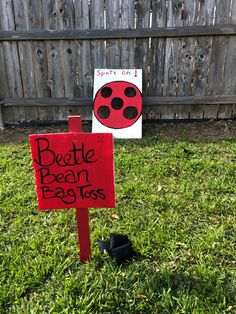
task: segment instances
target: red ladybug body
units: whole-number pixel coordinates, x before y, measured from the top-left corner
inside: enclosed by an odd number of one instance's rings
[[[129,127],[137,121],[141,115],[142,111],[142,96],[140,90],[133,84],[129,82],[123,81],[113,81],[102,86],[98,91],[95,97],[94,102],[94,114],[98,121],[107,127],[115,129],[120,129]]]

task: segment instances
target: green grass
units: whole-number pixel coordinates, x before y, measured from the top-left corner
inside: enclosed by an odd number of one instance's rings
[[[235,214],[236,204],[236,143],[233,139],[214,142],[160,140],[156,136],[147,135],[141,140],[124,141],[115,140],[116,195],[117,203],[116,209],[90,209],[90,219],[92,250],[93,257],[90,263],[80,264],[78,254],[75,209],[40,212],[37,206],[29,146],[27,141],[17,145],[7,144],[1,146],[0,155],[0,279],[0,313],[130,313],[236,313],[236,251],[235,234],[236,218]],[[101,254],[95,242],[100,239],[107,239],[112,232],[128,234],[136,249],[143,257],[118,267],[109,257]]]

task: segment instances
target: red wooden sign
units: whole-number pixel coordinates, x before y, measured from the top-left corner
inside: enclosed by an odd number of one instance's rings
[[[115,207],[114,176],[113,149],[113,139],[112,134],[99,133],[95,134],[89,133],[59,133],[57,134],[48,134],[30,135],[30,142],[35,175],[39,209],[43,210],[67,208],[86,208],[90,207],[101,208],[107,207],[111,208]]]

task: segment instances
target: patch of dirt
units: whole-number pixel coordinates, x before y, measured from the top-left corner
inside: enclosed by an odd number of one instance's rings
[[[143,137],[147,134],[157,135],[156,136],[161,139],[185,140],[194,141],[215,141],[225,139],[236,139],[236,120],[218,120],[220,121],[213,120],[208,121],[180,122],[179,121],[175,122],[160,123],[156,123],[144,125],[143,130]]]
[[[143,127],[143,138],[153,135],[160,139],[186,140],[195,141],[215,141],[223,139],[236,139],[236,120],[222,120],[218,121],[210,121],[188,122],[183,122],[179,121],[175,122],[144,122]],[[0,146],[7,143],[12,144],[16,144],[27,140],[30,134],[58,133],[63,132],[68,132],[68,126],[64,123],[62,124],[52,125],[46,126],[42,125],[36,126],[7,126],[3,129],[0,130]],[[85,132],[91,132],[91,123],[86,123],[82,125]]]

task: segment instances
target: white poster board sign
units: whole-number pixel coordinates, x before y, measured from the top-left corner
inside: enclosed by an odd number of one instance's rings
[[[107,133],[112,133],[115,138],[142,138],[142,69],[95,69],[94,74],[93,110],[92,123],[92,133],[99,133],[103,132]]]

